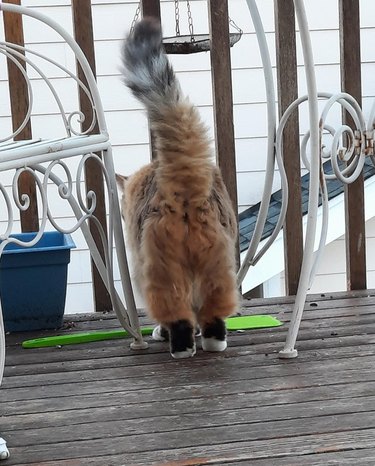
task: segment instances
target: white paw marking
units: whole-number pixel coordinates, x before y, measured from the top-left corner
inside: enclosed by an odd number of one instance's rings
[[[154,328],[152,335],[152,338],[156,341],[166,341],[166,339],[162,336],[161,331],[161,327],[162,326],[158,325]]]
[[[219,352],[224,351],[227,347],[227,341],[225,340],[219,340],[213,337],[209,338],[206,338],[202,336],[202,348],[204,351],[213,352]]]
[[[6,446],[6,443],[4,439],[0,438],[0,460],[4,460],[9,458],[10,456],[9,452]]]
[[[171,353],[172,357],[176,359],[182,359],[192,357],[196,354],[196,348],[195,343],[193,348],[186,348],[186,350],[184,351]]]

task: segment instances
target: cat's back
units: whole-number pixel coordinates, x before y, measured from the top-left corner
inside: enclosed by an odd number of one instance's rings
[[[129,237],[133,244],[133,247],[137,247],[140,241],[144,222],[149,215],[152,209],[153,199],[156,193],[155,168],[155,163],[153,162],[141,168],[129,177],[125,184],[125,188],[122,200],[122,211],[124,215],[126,227]]]

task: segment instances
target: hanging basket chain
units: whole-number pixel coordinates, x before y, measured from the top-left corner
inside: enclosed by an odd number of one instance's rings
[[[194,31],[193,21],[191,11],[190,1],[188,0],[187,0],[187,4],[188,20],[189,29],[191,40],[191,42],[195,42]]]
[[[141,3],[142,2],[139,2],[136,10],[135,15],[132,22],[130,29],[130,34],[132,35],[134,31],[135,25],[138,20],[140,15]]]
[[[180,28],[179,24],[180,20],[179,3],[179,0],[174,0],[175,8],[175,20],[176,32],[176,36],[180,36]]]

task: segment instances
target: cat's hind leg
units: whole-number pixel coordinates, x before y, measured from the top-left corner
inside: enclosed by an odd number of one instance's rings
[[[160,323],[154,330],[153,336],[155,340],[164,341],[169,340],[171,356],[177,359],[186,358],[194,356],[196,352],[195,337],[195,316],[191,308],[189,293],[184,290],[178,289],[175,285],[167,288],[161,288],[154,283],[149,285],[146,291],[146,300],[151,316]]]
[[[171,355],[175,358],[185,358],[193,356],[196,352],[195,343],[195,329],[196,319],[192,306],[192,279],[186,256],[186,249],[184,243],[187,232],[186,224],[180,221],[176,213],[170,208],[164,206],[164,211],[149,219],[145,225],[142,241],[143,249],[143,258],[142,269],[144,297],[149,311],[153,319],[159,323],[163,329],[168,329]]]
[[[201,328],[202,340],[202,349],[205,351],[219,352],[225,350],[227,346],[226,335],[226,328],[224,319],[234,313],[238,304],[238,293],[236,283],[235,276],[230,270],[227,274],[223,270],[216,274],[214,273],[206,279],[202,281],[201,289],[203,300],[203,304],[198,314],[198,322]]]

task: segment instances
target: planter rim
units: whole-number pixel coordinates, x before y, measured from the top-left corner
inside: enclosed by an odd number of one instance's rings
[[[33,246],[28,247],[19,245],[14,243],[9,243],[4,249],[2,254],[5,255],[11,254],[38,253],[50,251],[66,250],[76,248],[76,246],[70,234],[63,233],[56,231],[46,231],[42,236],[38,243]],[[38,234],[32,231],[31,233],[19,233],[10,235],[10,237],[18,239],[22,241],[29,242]],[[43,245],[40,245],[41,241]]]

